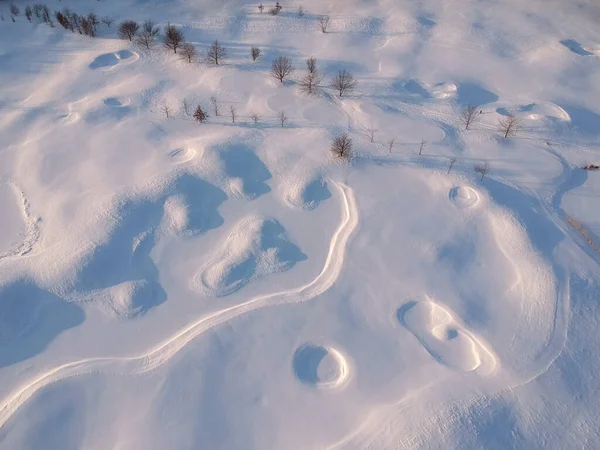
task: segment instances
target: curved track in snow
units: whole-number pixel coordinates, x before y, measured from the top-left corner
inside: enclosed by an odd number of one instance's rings
[[[124,374],[139,374],[150,371],[164,364],[191,341],[206,331],[245,313],[268,306],[307,301],[327,291],[336,281],[343,266],[347,242],[358,222],[356,202],[351,188],[343,184],[332,182],[338,188],[342,201],[342,219],[330,242],[329,250],[323,268],[317,277],[308,283],[295,289],[259,296],[240,304],[207,315],[190,324],[143,354],[131,357],[110,357],[83,359],[56,367],[29,380],[9,393],[0,403],[0,429],[21,406],[39,390],[53,383],[70,377],[101,372]]]

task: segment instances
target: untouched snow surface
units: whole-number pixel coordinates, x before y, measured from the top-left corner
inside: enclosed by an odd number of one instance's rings
[[[278,16],[258,12],[258,4],[242,1],[49,1],[48,7],[115,17],[113,26],[99,25],[96,39],[24,18],[25,2],[15,1],[22,13],[11,21],[8,2],[0,2],[0,201],[0,449],[475,449],[600,448],[599,406],[600,324],[600,173],[582,170],[583,165],[600,163],[600,6],[591,1],[317,1],[288,4]],[[148,52],[116,36],[117,24],[126,18],[176,24],[201,55],[191,64],[159,46]],[[301,94],[298,84],[309,56],[315,56],[324,80],[316,95]],[[331,77],[345,68],[359,81],[355,92],[340,98],[328,87]],[[296,69],[283,85],[269,76],[271,62],[278,55],[290,56]],[[336,159],[329,150],[332,137],[344,131],[354,140],[351,161]],[[204,63],[202,56],[215,38],[228,49],[228,57],[219,67]],[[504,140],[496,124],[512,114],[522,122],[517,135]],[[466,131],[459,118],[462,106],[477,105],[476,121]],[[212,113],[207,123],[199,124],[188,114],[200,103]],[[332,21],[323,34],[316,19],[327,13]],[[219,117],[209,108],[212,95],[222,104]],[[472,169],[487,162],[490,168],[484,178]],[[275,115],[283,109],[289,119],[283,128]],[[259,60],[250,59],[251,46],[262,48]],[[238,109],[235,124],[229,117],[230,104]]]

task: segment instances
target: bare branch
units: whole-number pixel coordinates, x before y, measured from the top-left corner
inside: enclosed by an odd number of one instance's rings
[[[352,147],[353,143],[351,138],[349,137],[347,133],[343,133],[334,137],[331,146],[331,150],[337,157],[347,159],[351,159]]]
[[[218,65],[223,62],[223,61],[227,56],[227,49],[221,45],[221,43],[216,39],[207,50],[206,61],[212,64]]]
[[[394,146],[396,142],[396,138],[390,138],[386,143],[385,145],[388,150],[389,153],[391,154],[393,150]]]
[[[318,20],[318,22],[323,33],[326,33],[330,24],[330,17],[328,16],[321,16]]]
[[[278,118],[281,124],[281,127],[284,127],[285,123],[288,121],[288,117],[286,115],[284,110],[280,110],[282,111],[278,112],[276,117]]]
[[[521,127],[521,120],[514,116],[510,115],[506,117],[499,119],[498,127],[499,131],[503,133],[504,138],[512,137],[517,134]]]
[[[127,39],[132,42],[134,36],[135,37],[139,29],[139,24],[136,22],[131,20],[127,20],[120,23],[118,30],[119,37],[122,39]]]
[[[181,57],[191,63],[195,60],[196,60],[198,52],[197,51],[196,47],[192,44],[188,42],[186,42],[181,45]]]
[[[252,47],[251,50],[251,56],[253,61],[256,61],[260,55],[260,48],[256,47]]]
[[[229,107],[229,111],[232,122],[234,124],[237,116],[237,109],[232,103]]]
[[[271,72],[271,76],[283,83],[286,77],[288,77],[294,69],[292,65],[291,59],[283,56],[279,56],[272,62]]]
[[[172,109],[170,105],[166,99],[162,102],[161,107],[161,109],[164,114],[166,118],[169,118],[172,112]]]
[[[460,117],[461,121],[465,128],[465,130],[469,130],[469,126],[478,120],[479,116],[478,111],[478,106],[474,105],[466,105],[461,109],[460,113]]]
[[[168,24],[164,29],[163,43],[166,48],[173,50],[176,55],[177,49],[181,46],[184,41],[184,36],[181,30],[174,25]]]
[[[250,118],[254,121],[255,125],[260,119],[260,115],[256,112],[252,112],[250,114]]]
[[[481,178],[480,181],[482,181],[489,170],[489,164],[490,163],[486,162],[481,164],[476,164],[474,167],[475,172],[481,174]]]
[[[352,74],[345,69],[339,71],[337,75],[332,79],[331,83],[331,87],[337,91],[340,98],[355,89],[357,82]]]
[[[364,133],[365,135],[370,141],[372,144],[374,141],[375,135],[379,130],[372,125],[368,125],[370,126],[364,127]]]
[[[220,103],[215,96],[211,96],[209,101],[213,110],[213,113],[216,117],[220,115],[220,107],[221,107]]]

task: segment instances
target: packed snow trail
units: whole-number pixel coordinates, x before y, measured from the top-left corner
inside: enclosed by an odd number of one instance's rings
[[[339,190],[342,200],[342,221],[332,237],[328,253],[322,270],[317,277],[307,284],[295,289],[260,296],[245,302],[205,316],[181,330],[173,336],[160,343],[144,354],[132,357],[108,357],[84,359],[59,366],[44,373],[15,389],[4,398],[0,404],[0,428],[2,428],[18,409],[39,390],[50,384],[67,378],[91,373],[106,372],[122,374],[139,374],[150,371],[164,364],[185,346],[201,334],[210,329],[245,313],[265,307],[307,301],[316,297],[328,290],[336,281],[343,266],[347,242],[358,222],[357,207],[352,189],[345,184],[332,182]]]

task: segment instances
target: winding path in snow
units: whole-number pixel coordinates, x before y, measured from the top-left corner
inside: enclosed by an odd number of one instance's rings
[[[338,188],[342,201],[342,219],[330,242],[329,250],[323,268],[317,277],[307,284],[297,288],[256,297],[243,303],[212,313],[197,320],[143,354],[131,357],[105,357],[84,359],[59,366],[39,375],[13,390],[0,403],[0,428],[4,426],[19,408],[39,390],[55,382],[71,377],[92,373],[105,372],[121,374],[139,374],[150,371],[164,364],[191,341],[206,331],[245,313],[265,307],[307,301],[314,298],[328,290],[336,281],[343,266],[347,243],[358,222],[358,213],[352,189],[344,184],[332,182]]]

